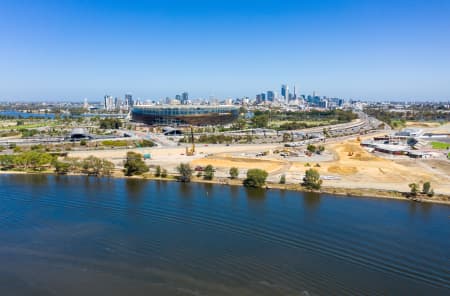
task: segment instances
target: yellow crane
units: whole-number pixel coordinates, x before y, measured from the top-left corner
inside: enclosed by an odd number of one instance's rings
[[[195,144],[194,137],[193,128],[194,127],[190,126],[190,131],[191,145],[191,149],[188,148],[188,146],[186,146],[186,155],[189,156],[193,156],[195,153]]]

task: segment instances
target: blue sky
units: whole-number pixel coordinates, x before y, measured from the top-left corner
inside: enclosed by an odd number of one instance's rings
[[[311,0],[307,1],[233,0],[96,1],[92,0],[0,0],[0,100],[21,99],[26,100],[49,99],[98,99],[107,93],[118,97],[128,92],[145,99],[157,99],[188,91],[192,97],[220,97],[253,96],[257,93],[271,89],[278,91],[281,83],[295,84],[300,92],[347,98],[388,99],[450,99],[450,1],[424,0]]]

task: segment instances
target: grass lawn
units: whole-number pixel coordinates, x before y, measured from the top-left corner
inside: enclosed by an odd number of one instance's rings
[[[440,142],[432,142],[431,144],[433,149],[440,149],[445,150],[449,148],[450,147],[450,143]]]

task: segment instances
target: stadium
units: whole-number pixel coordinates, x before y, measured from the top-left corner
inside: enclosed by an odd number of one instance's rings
[[[133,107],[131,114],[133,121],[143,123],[150,125],[194,125],[198,126],[205,125],[221,125],[230,123],[237,119],[239,114],[239,108],[235,106],[225,105],[213,105],[215,106],[205,105],[198,106],[192,105],[178,105],[174,106],[170,105],[141,105]]]

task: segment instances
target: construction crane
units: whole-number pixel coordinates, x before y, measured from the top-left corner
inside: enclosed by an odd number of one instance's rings
[[[190,131],[191,145],[191,149],[188,148],[188,146],[186,146],[186,155],[189,156],[193,156],[195,153],[195,144],[194,137],[193,128],[194,127],[190,126]]]

